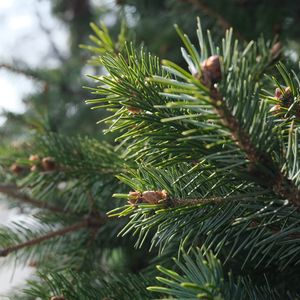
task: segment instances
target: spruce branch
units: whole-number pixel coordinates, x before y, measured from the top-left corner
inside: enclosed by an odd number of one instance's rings
[[[212,252],[202,249],[197,249],[189,254],[183,252],[181,259],[173,259],[179,272],[169,269],[159,265],[157,268],[160,272],[162,276],[156,277],[159,284],[158,286],[153,286],[146,288],[150,291],[156,292],[162,295],[167,294],[172,296],[176,299],[224,299],[228,300],[249,299],[278,299],[278,291],[271,289],[266,281],[263,286],[256,286],[251,282],[250,278],[236,277],[236,279],[230,271],[227,275],[224,271],[220,261]]]
[[[72,232],[77,231],[88,226],[88,224],[87,220],[85,220],[78,223],[73,224],[67,227],[60,229],[59,230],[50,232],[43,236],[21,243],[17,245],[8,247],[4,249],[0,250],[0,257],[4,257],[11,253],[27,247],[30,247],[36,245],[53,238],[65,235]]]
[[[39,273],[37,279],[30,281],[24,293],[31,297],[28,299],[38,299],[50,299],[51,296],[56,295],[63,295],[64,299],[72,300],[111,299],[118,299],[127,300],[136,299],[143,300],[152,299],[153,294],[146,289],[146,287],[154,283],[152,277],[141,274],[121,274],[113,272],[103,272],[103,270],[95,269],[82,272],[67,270],[61,270],[57,272],[52,271]],[[25,298],[19,298],[23,300]]]
[[[228,108],[222,96],[216,88],[212,87],[210,90],[210,96],[214,107],[224,125],[231,131],[232,137],[234,140],[245,153],[250,163],[249,168],[250,173],[254,174],[258,183],[265,187],[269,187],[279,196],[290,201],[299,211],[300,207],[300,191],[290,179],[286,178],[279,168],[266,153],[261,153],[251,142],[250,136],[243,130],[238,121],[232,114]],[[273,177],[269,176],[270,172],[273,173]]]
[[[233,201],[250,200],[255,196],[263,195],[265,192],[245,195],[243,194],[238,194],[233,196],[223,197],[225,196],[190,198],[186,197],[184,198],[180,198],[170,197],[165,190],[159,190],[157,191],[147,191],[139,192],[137,191],[131,192],[130,191],[128,195],[124,194],[114,194],[114,197],[124,197],[129,199],[128,203],[134,207],[138,207],[140,203],[141,204],[159,205],[165,208],[172,208],[184,206],[193,206],[211,204],[221,204],[225,202]]]
[[[13,65],[6,63],[1,63],[0,65],[0,69],[2,68],[14,73],[18,74],[23,75],[31,79],[33,79],[44,82],[46,81],[41,77],[38,74],[38,73],[26,68],[23,68],[17,67]]]
[[[98,228],[106,222],[107,218],[101,214],[100,213],[97,217],[91,216],[90,216],[83,220],[79,222],[55,231],[52,231],[40,237],[12,246],[10,246],[4,249],[0,250],[0,257],[4,257],[8,255],[13,252],[15,252],[24,248],[31,247],[53,238],[63,236],[70,233],[75,232],[81,229],[86,228]]]

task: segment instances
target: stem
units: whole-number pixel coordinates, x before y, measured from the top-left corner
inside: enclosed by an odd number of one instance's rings
[[[219,204],[224,203],[224,201],[230,202],[234,201],[238,201],[244,200],[253,199],[253,197],[263,196],[267,192],[263,190],[259,191],[254,194],[246,194],[248,195],[242,194],[233,195],[223,198],[225,197],[216,197],[196,198],[191,199],[187,198],[170,198],[166,201],[168,201],[167,205],[172,207],[185,206],[192,206],[200,204]]]
[[[224,202],[224,198],[220,197],[212,197],[210,198],[204,198],[186,199],[182,199],[178,198],[168,199],[168,207],[171,206],[171,207],[186,206],[194,206],[200,204],[215,204],[222,203]]]

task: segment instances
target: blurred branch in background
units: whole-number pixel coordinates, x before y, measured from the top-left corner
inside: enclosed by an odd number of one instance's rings
[[[211,18],[216,20],[216,22],[224,32],[228,29],[233,27],[233,25],[223,16],[218,12],[209,7],[209,6],[205,1],[201,0],[178,0],[185,3],[189,3],[196,7],[199,11],[199,13],[204,14]],[[235,28],[234,27],[234,32],[237,38],[241,40],[245,40],[245,39],[241,33]]]
[[[65,58],[60,51],[56,45],[55,41],[53,40],[51,31],[49,28],[48,29],[44,23],[43,18],[41,14],[38,9],[37,7],[35,12],[39,25],[39,26],[41,29],[46,35],[54,55],[55,55],[55,57],[59,59],[61,63],[63,63],[65,62]]]

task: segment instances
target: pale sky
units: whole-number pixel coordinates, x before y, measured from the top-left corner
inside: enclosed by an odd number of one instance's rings
[[[39,22],[36,13],[38,11],[42,17],[44,25],[53,32],[52,36],[58,47],[63,53],[67,48],[67,35],[66,30],[63,25],[53,18],[50,13],[50,6],[49,1],[27,0],[0,0],[0,64],[4,62],[11,62],[14,60],[20,60],[24,61],[31,66],[51,65],[56,64],[56,60],[50,55],[49,44],[47,36],[39,27]],[[21,101],[23,95],[34,90],[34,83],[23,76],[17,75],[0,68],[0,110],[5,109],[17,112],[22,112],[24,107]],[[0,124],[4,121],[0,119]]]

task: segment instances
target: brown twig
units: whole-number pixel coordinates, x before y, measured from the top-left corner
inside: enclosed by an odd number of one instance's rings
[[[21,243],[17,245],[8,247],[4,249],[0,250],[0,257],[4,257],[11,253],[27,247],[30,247],[41,243],[48,240],[56,237],[65,235],[65,234],[73,232],[79,230],[88,226],[89,224],[88,220],[85,220],[80,222],[58,230],[50,232],[43,236]]]
[[[167,199],[166,204],[167,207],[173,207],[188,206],[192,206],[210,204],[217,204],[224,203],[224,201],[225,199],[221,197],[211,197],[209,198],[201,198],[187,199],[183,199],[177,198]]]
[[[191,4],[205,14],[215,19],[216,19],[218,25],[225,31],[230,28],[234,28],[233,27],[228,20],[225,19],[222,15],[215,11],[204,2],[205,1],[199,0],[179,0],[182,2],[189,3]],[[234,29],[234,34],[241,40],[246,40],[240,32]]]

